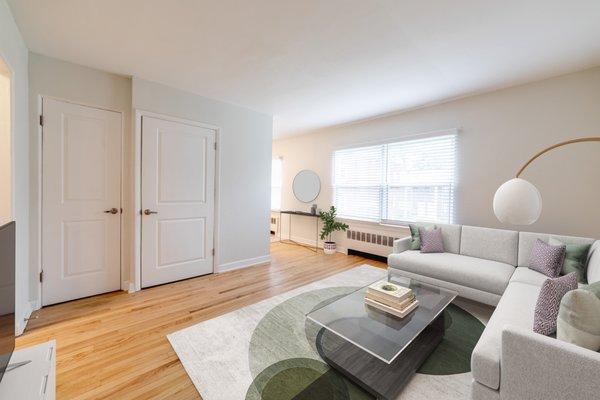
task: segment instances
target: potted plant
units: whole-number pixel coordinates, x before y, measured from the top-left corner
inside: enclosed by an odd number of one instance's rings
[[[334,254],[336,251],[336,243],[332,239],[332,233],[336,231],[345,231],[350,227],[346,224],[335,220],[336,214],[336,210],[334,206],[331,206],[329,211],[323,212],[322,210],[319,214],[320,218],[323,222],[323,226],[320,234],[320,238],[324,241],[324,246],[323,246],[325,254]]]

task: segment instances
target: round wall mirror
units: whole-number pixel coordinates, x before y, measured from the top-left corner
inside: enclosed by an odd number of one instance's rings
[[[295,177],[293,181],[293,192],[295,197],[300,201],[305,203],[309,203],[316,199],[320,192],[320,180],[318,176],[314,171],[308,170],[301,170]]]

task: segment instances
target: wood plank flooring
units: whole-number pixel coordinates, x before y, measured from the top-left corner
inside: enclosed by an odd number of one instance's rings
[[[115,292],[43,308],[34,314],[38,318],[30,320],[25,333],[17,339],[17,348],[55,339],[57,343],[57,399],[199,399],[200,397],[166,338],[169,333],[245,306],[365,263],[384,268],[386,264],[356,256],[316,254],[301,246],[273,243],[271,247],[272,262],[268,264],[159,286],[131,294]]]

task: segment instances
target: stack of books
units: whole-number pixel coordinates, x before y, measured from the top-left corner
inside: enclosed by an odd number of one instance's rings
[[[383,280],[370,285],[367,289],[364,302],[368,305],[396,316],[402,318],[406,316],[417,307],[419,303],[414,294],[412,289],[398,285]]]

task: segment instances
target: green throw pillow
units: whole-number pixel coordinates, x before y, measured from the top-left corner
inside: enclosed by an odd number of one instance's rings
[[[413,250],[419,250],[421,247],[421,242],[420,237],[419,228],[432,229],[436,228],[436,226],[432,224],[409,224],[409,228],[411,233],[411,238],[410,249]]]
[[[583,286],[582,288],[570,291],[561,300],[557,322],[557,339],[567,342],[595,351],[600,350],[600,281],[589,285]]]
[[[583,283],[587,283],[586,274],[586,264],[589,250],[592,244],[582,245],[565,244],[558,240],[551,237],[549,240],[548,244],[556,246],[557,245],[566,245],[566,252],[564,262],[562,268],[561,275],[565,275],[572,272],[576,272],[578,282]]]

